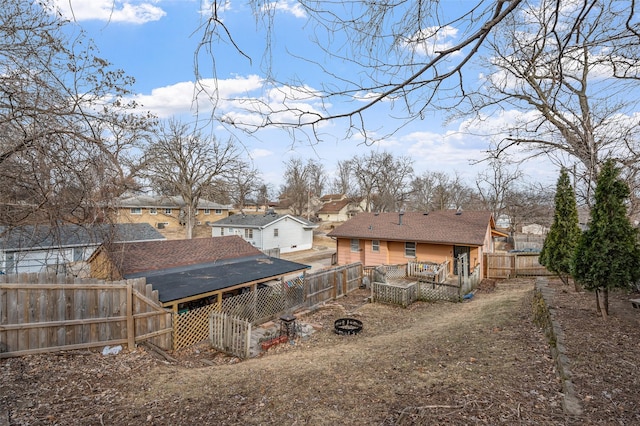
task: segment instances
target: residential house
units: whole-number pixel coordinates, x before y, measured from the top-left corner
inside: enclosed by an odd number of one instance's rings
[[[412,260],[441,263],[450,260],[450,274],[454,274],[457,256],[467,253],[470,267],[482,266],[483,253],[493,252],[493,237],[506,235],[495,230],[495,225],[492,214],[486,211],[469,211],[443,210],[445,211],[393,213],[360,213],[330,232],[328,236],[336,240],[338,264],[346,264],[360,261],[365,266],[373,266],[385,264],[404,264]]]
[[[184,221],[186,204],[181,196],[157,196],[139,195],[118,199],[116,203],[116,214],[115,221],[119,223],[149,223],[169,239],[184,238]],[[206,222],[213,222],[228,216],[232,206],[220,204],[200,198],[197,208],[194,235],[204,232],[208,235],[209,229]]]
[[[319,226],[305,219],[287,214],[277,214],[271,211],[262,215],[240,214],[233,215],[210,224],[213,237],[232,235],[238,235],[257,248],[261,250],[279,249],[281,253],[285,253],[311,249],[313,245],[313,230]]]
[[[123,242],[164,240],[163,236],[149,224],[142,223],[138,224],[110,224],[92,225],[62,224],[58,226],[42,225],[33,225],[8,228],[0,227],[0,274],[12,274],[32,272],[37,273],[47,271],[71,274],[77,276],[88,276],[86,262],[96,249],[106,241]]]
[[[316,215],[321,221],[328,222],[342,222],[348,220],[357,214],[366,210],[366,203],[362,198],[355,199],[351,199],[344,196],[336,197],[334,193],[332,195],[321,197],[325,200],[323,206],[317,211]]]
[[[114,244],[102,247],[96,251],[90,260],[91,276],[95,278],[117,280],[143,277],[159,293],[159,302],[177,312],[196,306],[218,303],[225,297],[248,291],[255,291],[259,285],[293,274],[300,274],[310,266],[267,256],[238,236],[233,235],[217,238],[198,238],[187,240],[172,240]]]

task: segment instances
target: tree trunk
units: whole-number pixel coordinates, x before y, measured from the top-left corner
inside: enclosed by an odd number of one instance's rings
[[[605,288],[601,290],[597,288],[596,293],[597,311],[605,321],[608,317],[608,289]]]
[[[608,288],[604,288],[603,293],[603,306],[605,320],[609,313],[609,295]]]
[[[574,279],[573,281],[574,287],[575,292],[581,292],[583,290],[582,287],[577,280]]]
[[[566,275],[559,273],[558,276],[561,280],[564,285],[568,286],[569,284],[569,277]]]
[[[601,315],[601,309],[599,297],[599,290],[597,287],[595,290],[596,306],[598,316],[599,315]]]

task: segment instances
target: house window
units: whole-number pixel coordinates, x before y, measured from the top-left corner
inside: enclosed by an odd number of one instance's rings
[[[164,211],[166,215],[170,215],[172,214],[172,210],[171,208],[168,208],[164,209]]]
[[[73,251],[73,261],[75,262],[79,262],[84,260],[84,255],[85,253],[84,248],[74,248]]]
[[[416,256],[416,243],[414,242],[405,242],[405,257],[410,257],[415,258]]]
[[[215,214],[217,215],[221,215],[222,213],[222,209],[215,209]]]
[[[130,213],[134,215],[141,215],[142,213],[142,209],[138,207],[136,208],[130,208]]]
[[[224,233],[224,229],[222,226],[220,229],[220,236],[224,236],[225,235]]]
[[[246,229],[244,230],[245,238],[248,239],[252,239],[253,237],[253,229]]]
[[[278,228],[275,228],[274,231],[274,237],[278,237],[279,236],[279,232]]]
[[[204,209],[204,214],[206,215],[210,215],[211,211],[211,209]]]
[[[151,208],[150,207],[149,212],[151,215],[156,215],[157,213],[157,208]]]
[[[372,240],[372,251],[375,252],[379,252],[380,250],[380,244],[379,240]]]
[[[360,241],[357,239],[351,239],[351,243],[350,244],[351,248],[351,252],[358,252],[360,249]]]

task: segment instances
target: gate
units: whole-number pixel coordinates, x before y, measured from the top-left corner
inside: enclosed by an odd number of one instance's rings
[[[210,316],[209,327],[209,337],[212,347],[218,350],[237,357],[245,359],[250,357],[251,331],[251,322],[240,318],[230,316],[224,313],[212,312]]]

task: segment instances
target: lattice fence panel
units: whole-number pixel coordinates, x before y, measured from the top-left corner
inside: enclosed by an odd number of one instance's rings
[[[287,309],[292,309],[296,307],[301,306],[304,302],[305,296],[304,283],[303,278],[299,277],[295,279],[285,282],[284,286],[285,296],[285,304]]]
[[[217,305],[208,305],[180,314],[174,314],[174,350],[178,350],[192,345],[208,339],[209,335],[209,319],[210,315],[215,309]]]
[[[231,316],[233,316],[246,319],[252,322],[255,320],[256,313],[255,310],[255,305],[257,293],[252,292],[248,292],[236,296],[227,298],[222,300],[222,306],[221,311]]]
[[[418,294],[417,299],[423,301],[460,301],[460,291],[459,287],[451,284],[433,283],[419,283],[418,288]]]
[[[382,283],[374,282],[372,285],[372,297],[374,302],[400,305],[406,307],[417,300],[418,294],[416,282],[405,286],[399,286],[386,283]]]
[[[406,277],[407,274],[406,265],[385,265],[384,268],[385,268],[386,276],[387,279],[397,279]]]
[[[256,304],[255,309],[255,319],[254,323],[258,323],[269,320],[285,310],[285,300],[284,295],[280,286],[276,286],[272,287],[270,286],[257,290]]]

